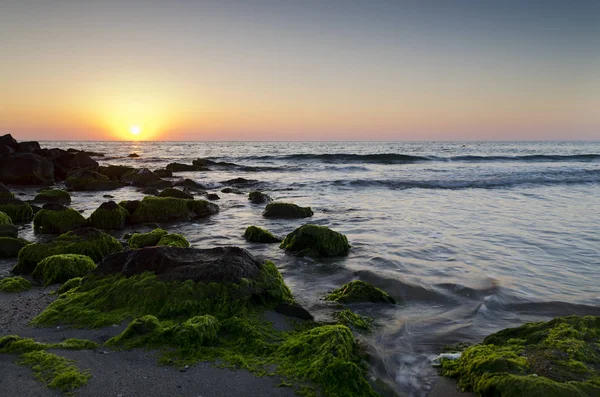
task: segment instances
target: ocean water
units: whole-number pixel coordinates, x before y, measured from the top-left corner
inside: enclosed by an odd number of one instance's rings
[[[355,304],[351,309],[376,318],[377,328],[371,335],[360,336],[371,355],[371,371],[404,396],[426,396],[436,375],[429,361],[446,343],[479,342],[484,336],[504,328],[572,313],[600,315],[600,142],[416,142],[412,143],[318,142],[41,142],[43,147],[75,148],[106,153],[100,164],[119,164],[156,169],[175,161],[189,164],[198,157],[238,164],[205,172],[177,172],[177,178],[190,178],[210,187],[209,191],[219,193],[220,214],[197,222],[164,225],[171,231],[181,233],[196,247],[236,245],[275,262],[298,300],[320,320],[328,320],[336,306],[320,300],[326,292],[354,279],[366,280],[384,289],[402,303],[397,305]],[[248,225],[259,225],[282,237],[306,222],[325,225],[348,236],[352,248],[348,257],[315,261],[286,255],[277,245],[248,244],[241,236]],[[246,195],[220,193],[227,181],[240,176],[254,181],[240,189],[247,191],[261,189],[276,199],[313,207],[315,214],[310,220],[274,220],[261,217],[263,206],[250,204]],[[135,187],[108,192],[75,192],[72,206],[88,215],[111,194],[115,201],[144,197]],[[26,224],[19,235],[32,240],[43,240],[49,237],[37,235]],[[34,197],[34,189],[15,189],[25,199]],[[6,273],[10,260],[0,262],[0,272]],[[135,151],[141,158],[125,157]],[[113,233],[120,238],[126,231]]]

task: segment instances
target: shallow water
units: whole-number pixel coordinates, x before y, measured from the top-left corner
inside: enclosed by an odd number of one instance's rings
[[[75,148],[106,153],[100,164],[122,164],[155,169],[174,161],[188,163],[201,156],[240,165],[211,171],[176,173],[177,177],[195,179],[220,195],[220,214],[198,222],[166,225],[166,229],[184,234],[195,247],[237,245],[275,261],[295,295],[318,319],[327,319],[335,307],[319,299],[328,291],[357,277],[383,288],[403,304],[392,306],[361,304],[352,306],[355,311],[375,317],[379,324],[374,334],[363,337],[372,354],[372,371],[389,382],[402,395],[426,396],[434,373],[428,361],[443,345],[460,341],[479,342],[485,335],[507,327],[572,313],[600,315],[600,142],[549,142],[545,143],[509,142],[329,143],[155,142],[41,142],[43,147]],[[316,261],[288,256],[275,245],[249,244],[241,237],[247,225],[260,225],[283,237],[306,221],[262,219],[262,206],[250,204],[246,195],[220,193],[224,181],[238,177],[257,181],[241,190],[262,189],[274,198],[312,207],[316,215],[309,222],[328,226],[347,235],[353,247],[348,257]],[[105,200],[103,194],[113,195],[115,201],[144,197],[134,187],[98,193],[74,192],[72,206],[88,215]],[[20,236],[38,241],[47,237],[34,235],[29,226],[23,226]],[[25,199],[33,198],[35,189],[13,189]],[[0,262],[0,272],[7,272],[9,261]],[[125,157],[135,151],[141,158]]]

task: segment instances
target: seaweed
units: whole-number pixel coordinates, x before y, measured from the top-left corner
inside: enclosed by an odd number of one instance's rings
[[[94,261],[89,256],[74,254],[60,254],[47,257],[39,262],[32,273],[33,277],[41,281],[46,285],[58,283],[63,283],[75,277],[83,277],[97,267]]]
[[[272,202],[267,205],[263,213],[263,217],[282,218],[303,218],[310,217],[314,214],[310,207],[301,207],[295,204],[290,203],[278,202]]]
[[[159,246],[164,246],[175,247],[186,248],[190,247],[190,244],[185,237],[180,234],[167,234],[160,239],[156,245]]]
[[[245,231],[244,236],[247,240],[251,242],[264,243],[270,243],[281,242],[281,239],[276,237],[267,230],[256,226],[249,226]]]
[[[357,314],[348,309],[344,309],[335,313],[334,315],[338,322],[344,325],[353,327],[356,329],[368,332],[372,331],[373,325],[373,318]]]
[[[23,222],[29,222],[33,219],[34,215],[33,210],[29,204],[20,200],[16,199],[0,199],[0,211],[8,215],[12,221],[16,223]]]
[[[382,290],[373,286],[372,285],[360,280],[356,280],[344,285],[325,296],[325,300],[343,303],[366,302],[373,302],[375,303],[380,302],[393,304],[397,302],[385,292]]]
[[[23,247],[31,243],[25,239],[12,237],[0,237],[0,258],[10,258],[18,256],[18,254]]]
[[[37,213],[33,219],[34,229],[39,232],[53,234],[61,234],[82,226],[87,224],[87,220],[76,210],[69,208],[65,208],[61,210],[42,209]]]
[[[47,190],[42,190],[35,196],[34,201],[40,202],[44,202],[59,203],[65,205],[71,203],[71,198],[70,194],[66,191],[58,189],[49,189]]]
[[[137,249],[149,246],[156,246],[162,237],[166,236],[169,232],[159,228],[157,228],[147,233],[135,233],[130,237],[128,241],[129,247],[133,249]]]
[[[320,226],[308,224],[298,228],[291,233],[287,235],[281,244],[280,248],[293,252],[300,256],[327,257],[346,256],[351,247],[345,235],[334,231],[324,226]]]
[[[129,212],[124,208],[111,201],[107,203],[104,203],[92,213],[89,219],[90,226],[100,229],[111,230],[119,230],[124,228],[128,217],[129,217]]]
[[[183,199],[192,199],[193,201],[193,195],[190,194],[181,190],[174,188],[167,188],[160,192],[159,197],[173,197]]]
[[[20,292],[31,289],[31,283],[27,280],[19,276],[11,277],[0,279],[0,292]]]

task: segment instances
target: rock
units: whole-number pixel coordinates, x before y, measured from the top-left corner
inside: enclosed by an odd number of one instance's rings
[[[185,199],[194,199],[193,195],[190,194],[178,189],[174,188],[168,188],[164,190],[157,196],[162,197],[173,197]]]
[[[120,230],[124,228],[128,217],[129,217],[129,212],[124,208],[113,201],[109,201],[100,205],[91,215],[89,219],[89,224],[97,229],[114,230]]]
[[[83,169],[76,169],[76,170],[69,172],[65,183],[67,187],[75,191],[92,191],[113,190],[122,187],[122,183],[111,180],[106,176],[94,171]]]
[[[185,237],[180,234],[169,234],[164,236],[160,239],[156,245],[159,246],[175,247],[186,248],[190,247],[190,244]]]
[[[138,200],[130,200],[128,201],[123,201],[119,203],[119,205],[127,210],[130,215],[134,213],[137,208],[139,207],[141,202]]]
[[[5,145],[0,145],[0,154],[10,154],[16,152],[13,149]]]
[[[161,178],[170,177],[171,177],[173,176],[173,172],[171,170],[163,169],[158,169],[153,171],[155,175],[156,175]]]
[[[104,197],[102,198],[107,198],[111,199],[115,197],[114,196],[106,194],[102,196]]]
[[[127,156],[129,158],[139,158],[140,156],[136,153],[132,153]]]
[[[30,222],[33,218],[33,210],[29,204],[18,199],[13,199],[5,198],[0,200],[0,211],[3,212],[11,218],[12,222]]]
[[[274,311],[283,315],[290,317],[298,318],[304,320],[313,320],[313,316],[305,309],[296,303],[293,304],[285,302],[282,302],[274,308]]]
[[[264,243],[270,243],[281,242],[282,240],[278,238],[273,235],[268,231],[262,228],[255,226],[249,226],[245,231],[244,235],[245,239],[251,242]]]
[[[65,205],[69,204],[71,201],[71,197],[69,193],[63,190],[55,189],[51,189],[49,190],[44,190],[38,193],[35,197],[33,202],[57,203]]]
[[[146,168],[143,168],[138,170],[134,170],[123,175],[121,179],[122,182],[138,187],[153,187],[158,189],[162,189],[173,186],[171,182],[162,179]]]
[[[156,246],[161,239],[169,233],[167,231],[160,228],[157,228],[147,233],[133,233],[128,240],[128,244],[130,248],[134,249],[138,249],[151,246]]]
[[[251,279],[257,278],[260,273],[261,263],[245,250],[237,247],[220,247],[208,249],[162,247],[151,247],[111,255],[105,258],[94,271],[94,274],[103,276],[118,273],[128,277],[148,271],[153,272],[163,281],[180,281],[191,280],[195,282],[240,283],[242,278]]]
[[[175,182],[174,186],[181,186],[192,189],[199,190],[205,190],[208,188],[207,187],[190,179],[186,179],[179,181]]]
[[[9,184],[26,185],[50,185],[54,183],[54,166],[52,162],[45,158],[33,153],[15,153],[11,154],[4,154],[0,155],[0,182]]]
[[[327,227],[308,224],[299,228],[288,234],[281,244],[280,248],[293,252],[300,256],[325,257],[330,257],[343,256],[347,255],[350,248],[347,238],[342,234],[331,230]]]
[[[53,284],[66,282],[73,278],[82,277],[86,276],[89,272],[96,268],[96,265],[92,259],[86,255],[70,254],[60,254],[47,257],[39,262],[32,273],[32,277],[42,282],[45,286]]]
[[[378,302],[396,304],[395,300],[382,290],[360,280],[354,280],[338,289],[334,290],[325,297],[325,300],[343,303],[369,302],[378,303]]]
[[[210,200],[218,200],[221,198],[217,195],[219,194],[214,193],[210,193],[208,194],[207,195],[207,199]]]
[[[6,134],[2,136],[0,136],[0,145],[2,145],[6,146],[10,148],[15,152],[19,151],[19,143],[13,138],[11,134]]]
[[[290,203],[278,202],[272,202],[266,206],[263,216],[273,218],[303,218],[310,217],[314,214],[310,207],[301,207],[295,204]]]
[[[18,236],[18,231],[17,227],[11,224],[0,224],[0,237],[8,237],[17,238]]]
[[[13,268],[13,272],[17,274],[27,274],[32,272],[40,261],[49,256],[60,254],[76,254],[87,255],[95,262],[99,261],[107,255],[111,253],[122,251],[123,247],[119,241],[113,237],[97,229],[87,227],[74,230],[60,236],[51,242],[47,243],[35,243],[27,245],[20,251],[18,264]]]
[[[244,194],[241,190],[234,188],[228,187],[221,190],[222,193],[241,194]]]
[[[204,200],[189,200],[170,197],[152,197],[148,196],[143,199],[133,213],[131,213],[131,223],[161,222],[184,221],[209,216],[218,213],[220,207]]]
[[[143,189],[142,192],[144,195],[159,196],[160,193],[158,189],[154,188],[145,188],[147,189]]]
[[[226,162],[217,162],[209,159],[203,158],[199,158],[197,159],[192,161],[192,164],[196,166],[205,167],[215,166],[228,168],[233,167],[237,167],[238,165],[234,163]]]
[[[68,147],[67,152],[76,153],[80,152],[86,154],[91,157],[104,157],[106,156],[102,153],[89,151],[80,150],[72,148],[69,148]]]
[[[249,197],[248,199],[254,204],[260,204],[267,203],[272,201],[271,197],[259,191],[254,191],[249,193]]]
[[[227,185],[232,185],[236,187],[241,187],[258,184],[259,182],[258,180],[248,179],[239,177],[237,178],[231,179],[226,181],[222,181],[221,183]]]
[[[26,245],[31,244],[27,240],[10,236],[8,237],[0,237],[0,258],[10,258],[17,257],[20,250]]]
[[[57,180],[64,180],[72,170],[79,169],[96,170],[98,167],[98,162],[94,160],[84,152],[73,153],[65,152],[53,159],[55,176]]]
[[[106,176],[110,179],[114,181],[120,181],[123,176],[127,173],[133,172],[134,168],[132,167],[117,165],[118,166],[112,165],[107,166],[102,166],[98,167],[96,171]]]
[[[38,142],[34,141],[28,141],[24,142],[20,142],[18,151],[20,152],[24,152],[37,153],[41,150],[40,144]]]
[[[0,198],[14,198],[14,194],[2,183],[0,183]]]
[[[38,232],[52,234],[61,234],[66,232],[83,226],[87,224],[87,220],[77,211],[57,203],[48,203],[34,216],[33,221],[34,229]]]
[[[166,170],[173,172],[199,171],[207,171],[208,169],[204,167],[200,166],[184,164],[180,163],[171,163],[166,166]]]

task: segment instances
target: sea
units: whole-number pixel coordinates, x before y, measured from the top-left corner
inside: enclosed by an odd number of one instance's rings
[[[172,179],[189,178],[208,186],[210,192],[218,193],[219,214],[199,221],[161,225],[170,231],[183,234],[195,248],[237,245],[275,262],[298,301],[320,321],[331,321],[336,305],[321,300],[327,292],[355,279],[367,281],[387,291],[400,303],[396,305],[370,304],[350,305],[355,312],[375,318],[376,327],[371,334],[357,334],[369,354],[370,372],[403,396],[427,396],[437,375],[430,363],[443,346],[460,342],[477,343],[490,333],[527,323],[570,314],[600,314],[600,142],[85,142],[45,141],[41,147],[72,148],[105,153],[99,164],[117,164],[158,169],[172,162],[191,164],[193,159],[204,158],[236,164],[201,172],[180,172]],[[282,237],[305,223],[324,225],[347,236],[352,247],[347,257],[316,260],[292,256],[279,249],[277,244],[252,244],[242,238],[246,226],[259,225]],[[248,182],[236,186],[243,191],[261,190],[276,200],[312,207],[315,215],[309,219],[268,219],[261,216],[264,206],[251,204],[246,195],[220,192],[235,178],[246,178]],[[74,192],[72,206],[88,216],[111,194],[115,201],[143,198],[138,188],[129,187],[109,192]],[[46,241],[49,236],[36,235],[29,225],[21,226],[20,236],[35,241]],[[33,198],[35,189],[15,189],[21,199]],[[0,273],[6,274],[12,263],[0,261]],[[132,229],[112,233],[119,238]],[[140,158],[126,157],[135,152]]]

